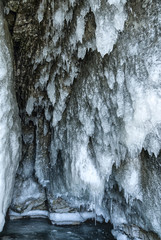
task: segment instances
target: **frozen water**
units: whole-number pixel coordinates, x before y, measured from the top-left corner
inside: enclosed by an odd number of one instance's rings
[[[16,206],[19,206],[18,210],[19,212],[24,211],[24,214],[28,214],[25,212],[29,212],[33,207],[36,207],[40,205],[44,202],[45,196],[45,194],[41,187],[40,187],[38,183],[37,183],[30,177],[31,178],[27,179],[21,184],[21,183],[22,182],[18,183],[18,188],[15,192],[14,190],[13,196],[14,200],[12,204]]]
[[[118,32],[123,30],[125,21],[126,19],[126,14],[124,10],[124,6],[126,2],[127,1],[122,1],[118,0],[120,1],[108,1],[110,5],[115,5],[116,8],[114,12],[112,7],[111,7],[106,3],[107,4],[101,6],[100,2],[96,8],[96,4],[91,1],[91,7],[93,10],[96,9],[94,12],[95,12],[96,26],[96,41],[97,51],[101,53],[102,57],[106,54],[108,54],[111,52],[116,41],[118,36]]]
[[[6,212],[8,208],[11,201],[14,182],[15,176],[19,161],[21,152],[20,141],[21,134],[20,129],[20,125],[18,113],[18,109],[15,96],[13,82],[14,78],[13,77],[13,58],[12,53],[11,42],[6,42],[9,37],[9,33],[7,29],[3,18],[3,14],[2,3],[0,3],[0,170],[0,228],[0,232],[3,228]]]
[[[159,225],[160,220],[150,221],[151,214],[144,204],[150,193],[143,188],[142,161],[140,157],[143,147],[151,155],[158,156],[161,147],[160,128],[161,119],[160,76],[160,42],[156,38],[154,46],[145,51],[146,42],[143,35],[146,19],[142,21],[141,25],[138,25],[135,19],[136,14],[132,15],[134,23],[130,29],[124,29],[125,22],[128,16],[125,7],[126,1],[91,1],[86,2],[78,13],[75,22],[76,30],[70,32],[69,40],[65,40],[70,52],[57,55],[60,59],[57,68],[57,72],[65,80],[65,75],[61,74],[62,68],[71,78],[70,84],[74,82],[72,90],[64,88],[64,84],[59,80],[59,91],[55,88],[53,92],[59,92],[58,100],[53,97],[53,128],[51,156],[53,166],[55,170],[61,159],[63,165],[62,176],[53,179],[56,192],[63,196],[69,195],[73,203],[81,204],[81,199],[85,199],[90,209],[100,211],[107,220],[109,216],[115,227],[128,224],[131,220],[130,215],[131,207],[136,207],[140,215],[145,219],[146,227],[142,225],[141,216],[134,217],[132,222],[149,231],[149,229],[160,234]],[[96,27],[93,31],[95,40],[86,41],[86,23],[85,19],[91,8],[93,14]],[[119,188],[118,193],[108,195],[109,199],[115,198],[110,209],[104,208],[103,200],[106,187],[109,192],[115,187],[110,182],[111,175]],[[89,57],[87,65],[85,63],[79,66],[73,65],[75,53],[82,61]],[[102,58],[95,54],[88,55],[88,45],[92,52],[96,50],[101,54]],[[158,206],[158,200],[156,205],[152,204],[156,216],[160,219],[157,210]],[[59,27],[63,29],[64,24],[61,15]],[[121,205],[125,201],[128,207],[126,211]],[[153,43],[153,34],[149,32],[149,38]],[[126,238],[121,232],[117,239]],[[69,13],[61,5],[64,15]],[[154,199],[158,197],[159,193],[154,193]],[[59,38],[63,39],[64,35],[59,33]],[[113,174],[113,166],[117,168]],[[58,188],[61,182],[62,189]],[[134,25],[135,33],[132,29]],[[124,34],[119,34],[124,30]],[[113,47],[116,42],[115,50]]]
[[[93,213],[82,213],[82,214],[77,212],[75,213],[51,213],[49,217],[53,224],[62,225],[77,224],[78,222],[78,224],[82,222],[84,222],[89,219],[93,219],[95,218],[95,214]]]
[[[41,199],[52,200],[59,196],[67,200],[78,209],[82,207],[87,211],[95,210],[96,215],[102,215],[108,222],[109,218],[115,227],[114,233],[118,240],[129,238],[134,239],[143,232],[154,232],[161,236],[160,176],[161,122],[161,86],[160,82],[161,72],[160,52],[161,48],[160,39],[160,26],[161,18],[158,10],[161,6],[159,0],[153,1],[137,1],[113,0],[91,0],[85,1],[72,0],[68,1],[49,1],[50,11],[46,6],[46,1],[41,1],[36,17],[40,25],[45,23],[45,32],[42,38],[42,45],[32,60],[34,73],[40,76],[36,79],[34,96],[31,91],[25,110],[28,115],[28,120],[33,122],[35,139],[34,172],[37,181],[42,187],[35,192],[47,190],[51,193]],[[34,192],[34,184],[29,184],[28,191],[23,200],[24,203]],[[4,67],[1,73],[1,79],[6,73]],[[22,199],[16,193],[14,201]],[[21,190],[25,187],[25,183],[18,185]],[[33,113],[33,109],[38,111],[37,117]],[[29,175],[28,171],[23,171],[25,176]],[[30,209],[34,205],[31,200]],[[7,123],[12,125],[12,119]],[[137,230],[133,228],[137,225]]]
[[[44,219],[39,220],[41,219],[31,220],[25,219],[23,220],[9,221],[6,225],[4,231],[0,234],[0,238],[4,240],[6,239],[11,240],[16,238],[18,240],[29,240],[27,239],[34,240],[47,239],[51,240],[55,239],[64,240],[68,239],[69,240],[88,240],[99,239],[114,240],[114,239],[111,233],[111,225],[109,224],[101,224],[97,223],[96,227],[93,221],[79,226],[64,226],[66,227],[60,226],[52,226],[48,221]]]
[[[34,108],[34,103],[36,99],[32,96],[28,99],[26,107],[26,112],[29,114],[27,115],[31,115]]]
[[[39,23],[43,20],[44,14],[45,12],[46,0],[44,0],[40,3],[39,8],[37,14],[38,19]]]

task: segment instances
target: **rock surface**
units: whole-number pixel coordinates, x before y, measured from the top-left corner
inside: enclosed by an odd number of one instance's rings
[[[6,1],[5,11],[14,46],[15,62],[16,90],[22,125],[23,144],[22,149],[22,158],[17,174],[14,194],[11,209],[19,213],[26,213],[34,208],[47,211],[52,214],[55,210],[52,203],[60,196],[66,201],[68,206],[77,210],[95,210],[97,215],[103,215],[106,221],[110,220],[114,227],[113,233],[118,240],[125,239],[156,239],[161,237],[161,207],[160,203],[161,187],[161,164],[161,98],[160,94],[161,86],[160,82],[161,72],[161,43],[159,38],[161,31],[161,14],[159,10],[161,6],[160,0],[130,0],[86,1],[70,0],[66,1],[36,0]]]

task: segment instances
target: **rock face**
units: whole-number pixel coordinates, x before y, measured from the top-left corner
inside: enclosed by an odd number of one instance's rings
[[[161,43],[159,37],[161,33],[161,14],[159,10],[161,6],[160,0],[130,0],[86,1],[70,0],[64,1],[36,0],[8,0],[5,7],[6,17],[13,40],[14,45],[15,61],[16,90],[22,125],[23,144],[22,149],[22,159],[18,170],[11,210],[17,213],[27,213],[35,209],[47,211],[52,214],[55,210],[54,203],[59,196],[66,201],[69,208],[89,210],[95,210],[97,215],[102,215],[106,221],[110,220],[114,227],[113,234],[118,239],[156,239],[161,237],[161,207],[160,203],[161,187],[160,167],[161,161],[161,98],[160,94],[161,86],[160,82],[161,72]]]
[[[21,150],[21,143],[20,145],[21,134],[20,121],[18,113],[18,109],[14,90],[13,81],[14,81],[13,74],[13,56],[11,40],[8,29],[7,24],[4,19],[3,14],[2,2],[0,2],[0,170],[0,231],[2,230],[4,225],[6,212],[11,202],[12,194],[16,172],[20,158]]]

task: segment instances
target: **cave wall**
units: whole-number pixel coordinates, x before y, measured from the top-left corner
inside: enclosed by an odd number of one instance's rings
[[[113,233],[118,240],[123,236],[127,239],[139,238],[144,239],[157,239],[157,235],[161,238],[160,175],[160,159],[161,139],[160,135],[161,111],[160,82],[161,68],[160,56],[161,45],[159,37],[160,33],[161,14],[159,10],[161,6],[160,1],[144,0],[140,1],[110,0],[95,1],[91,0],[85,1],[70,0],[66,1],[34,0],[8,0],[5,5],[5,12],[13,42],[14,49],[16,94],[19,107],[22,126],[22,157],[17,174],[13,198],[11,206],[11,212],[22,213],[37,209],[55,212],[55,201],[59,196],[73,209],[80,209],[95,210],[97,214],[112,222],[114,226]]]

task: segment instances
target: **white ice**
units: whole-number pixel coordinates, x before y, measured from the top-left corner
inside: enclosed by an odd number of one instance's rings
[[[110,0],[106,1],[94,0],[85,1],[75,19],[74,8],[79,1],[72,0],[67,2],[59,1],[55,10],[53,1],[52,8],[51,39],[50,46],[45,45],[36,60],[35,67],[39,63],[43,64],[44,60],[49,59],[56,60],[56,65],[51,80],[46,77],[43,71],[39,83],[47,83],[47,94],[53,109],[51,114],[45,109],[46,119],[52,121],[53,132],[51,150],[51,164],[56,165],[58,158],[58,152],[61,152],[64,164],[63,173],[65,177],[66,185],[60,187],[58,179],[54,186],[60,195],[72,195],[76,199],[86,199],[90,210],[101,211],[106,219],[110,218],[115,227],[130,222],[130,209],[135,201],[144,203],[145,199],[151,199],[151,210],[147,208],[143,213],[147,228],[157,232],[161,237],[161,232],[159,228],[160,219],[158,197],[160,190],[159,184],[156,192],[152,195],[149,190],[146,196],[142,184],[142,167],[139,155],[143,148],[151,155],[157,156],[161,148],[161,97],[160,93],[161,89],[160,82],[161,75],[160,48],[159,38],[153,39],[149,48],[145,50],[148,39],[152,34],[148,35],[147,40],[142,35],[142,29],[150,26],[151,23],[133,21],[133,30],[127,29],[120,35],[124,28],[127,15],[125,8],[126,0]],[[111,210],[103,209],[102,202],[104,192],[114,167],[116,167],[115,180],[127,203],[127,210],[120,207],[122,199],[116,196],[117,200],[114,207],[111,202]],[[91,8],[96,26],[93,38],[85,42],[86,17]],[[79,68],[79,60],[83,61],[88,53],[96,51],[101,54],[92,53],[96,59],[88,66],[88,75],[83,72],[86,66],[82,64],[84,68]],[[39,21],[41,22],[43,18],[42,4],[40,4],[39,13]],[[31,115],[33,108],[32,101],[25,110]],[[138,215],[134,221],[144,227]],[[120,240],[127,239],[121,233],[116,237]],[[44,38],[45,44],[47,39],[48,31]],[[152,180],[158,182],[157,177]],[[63,26],[67,23],[67,29]],[[65,48],[62,47],[65,40]],[[68,28],[74,25],[73,29]],[[116,49],[113,48],[116,43]],[[55,217],[60,215],[53,215]]]
[[[36,99],[32,96],[30,97],[29,98],[27,102],[26,109],[27,114],[28,112],[28,115],[31,115],[34,108],[34,104]]]
[[[21,151],[20,143],[21,133],[20,128],[20,124],[17,105],[14,91],[13,74],[13,59],[11,46],[11,42],[7,44],[7,39],[9,39],[9,33],[7,29],[3,18],[3,14],[2,3],[0,3],[0,170],[0,228],[0,232],[2,230],[4,225],[6,212],[8,208],[11,201],[13,188],[14,184],[14,180],[20,157]]]

